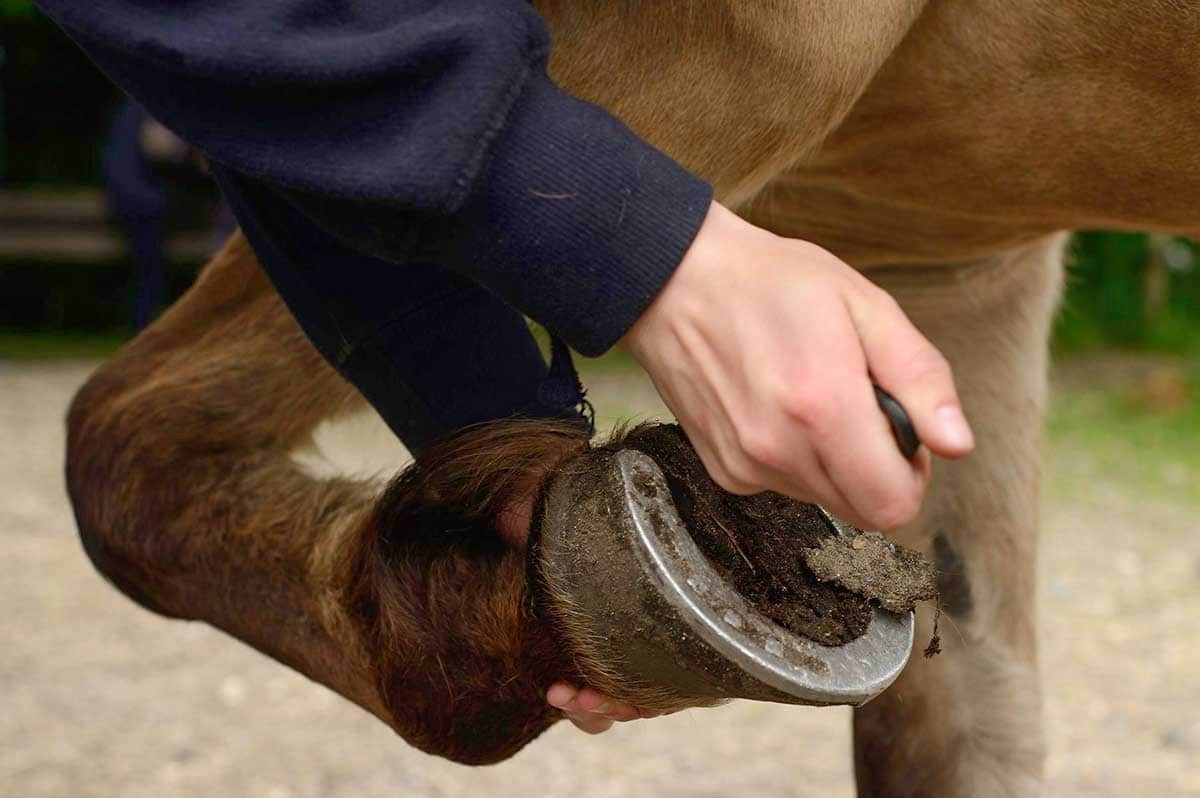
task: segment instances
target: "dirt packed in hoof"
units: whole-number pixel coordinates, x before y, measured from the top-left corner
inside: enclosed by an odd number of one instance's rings
[[[622,445],[649,454],[664,472],[679,514],[699,549],[727,582],[768,618],[795,633],[824,645],[841,645],[860,637],[866,630],[875,602],[898,613],[912,609],[916,601],[936,596],[933,566],[920,555],[889,543],[877,535],[841,536],[816,506],[771,493],[740,497],[726,492],[713,482],[681,429],[675,425],[651,425],[633,430]]]
[[[838,584],[855,593],[875,600],[884,608],[897,613],[912,609],[916,601],[937,598],[936,573],[930,563],[918,553],[895,545],[878,532],[861,532],[848,541],[839,537],[822,538],[817,548],[805,550],[802,554],[806,564],[819,580]]]

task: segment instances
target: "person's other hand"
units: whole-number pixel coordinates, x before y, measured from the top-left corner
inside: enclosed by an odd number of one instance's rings
[[[608,730],[614,723],[640,719],[657,717],[664,713],[637,708],[610,698],[591,688],[585,687],[581,689],[567,682],[557,682],[550,687],[547,693],[547,700],[549,704],[563,711],[565,717],[581,730],[590,734],[597,734]]]
[[[579,687],[563,680],[549,686],[546,697],[547,703],[563,712],[563,716],[583,732],[597,734],[608,730],[616,722],[656,717],[664,713],[635,707],[611,698],[589,687]],[[526,548],[532,517],[532,499],[526,497],[509,505],[499,518],[499,532],[508,543],[519,549]]]
[[[824,249],[802,241],[783,238],[749,224],[715,202],[677,271],[620,343],[640,362],[688,435],[713,479],[729,492],[744,494],[770,490],[822,505],[836,515],[864,529],[893,529],[914,520],[931,474],[929,452],[945,458],[960,458],[973,450],[974,438],[961,410],[949,366],[940,353],[916,330],[891,296]],[[874,396],[872,378],[905,407],[926,450],[910,461],[902,456]]]

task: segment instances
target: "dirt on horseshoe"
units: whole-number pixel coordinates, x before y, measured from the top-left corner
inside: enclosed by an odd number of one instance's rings
[[[632,430],[621,446],[638,450],[652,457],[664,473],[675,505],[696,544],[718,573],[763,614],[790,631],[824,645],[842,645],[863,635],[876,605],[898,613],[911,610],[918,601],[937,597],[934,566],[920,554],[888,542],[878,533],[839,534],[818,507],[769,492],[750,496],[728,494],[712,481],[691,444],[677,425],[647,425]]]

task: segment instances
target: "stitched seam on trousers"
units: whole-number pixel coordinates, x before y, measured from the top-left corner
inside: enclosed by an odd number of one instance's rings
[[[549,52],[546,48],[540,48],[530,54],[521,71],[504,97],[504,99],[481,138],[481,145],[469,160],[455,182],[456,190],[449,196],[446,211],[451,214],[458,211],[470,195],[474,182],[491,152],[494,143],[503,128],[527,83],[533,70],[530,61],[535,63]]]

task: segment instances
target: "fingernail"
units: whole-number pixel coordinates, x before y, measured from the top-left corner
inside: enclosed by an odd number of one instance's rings
[[[604,714],[608,712],[611,708],[611,702],[605,701],[588,711],[597,714]]]
[[[973,435],[968,423],[959,406],[955,404],[944,405],[937,409],[936,414],[940,432],[944,442],[948,446],[957,450],[969,450],[974,444]]]

